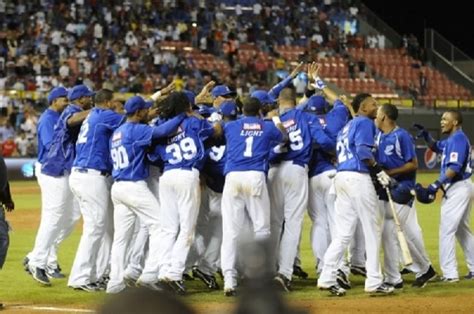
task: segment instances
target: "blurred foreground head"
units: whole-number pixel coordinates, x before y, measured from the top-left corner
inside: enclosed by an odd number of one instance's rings
[[[137,289],[128,290],[112,296],[108,298],[106,302],[98,312],[101,314],[127,314],[131,313],[150,314],[154,314],[158,313],[163,314],[193,314],[196,312],[185,304],[175,296],[167,293],[154,291],[144,288],[135,288]]]

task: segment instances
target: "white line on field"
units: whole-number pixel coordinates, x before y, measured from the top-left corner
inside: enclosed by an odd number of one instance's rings
[[[14,306],[9,306],[6,308],[15,309],[28,309],[38,311],[44,311],[63,312],[86,313],[96,313],[96,311],[87,309],[64,308],[60,307],[37,306],[18,305]]]

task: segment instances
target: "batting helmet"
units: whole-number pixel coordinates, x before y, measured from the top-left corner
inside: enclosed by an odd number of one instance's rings
[[[428,189],[423,187],[421,184],[417,183],[415,186],[416,197],[419,202],[423,203],[428,204],[432,203],[435,199],[435,194],[430,193]]]
[[[398,183],[395,187],[390,190],[390,192],[392,199],[395,203],[402,204],[408,204],[412,201],[414,197],[411,193],[410,189],[407,185],[402,183]]]

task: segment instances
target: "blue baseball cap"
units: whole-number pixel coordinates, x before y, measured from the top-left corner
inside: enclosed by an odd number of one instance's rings
[[[237,116],[237,112],[238,112],[236,103],[232,100],[227,100],[229,101],[225,101],[221,104],[218,112],[224,116]]]
[[[195,104],[195,93],[189,90],[183,90],[183,91],[186,95],[188,99],[192,106],[193,105]]]
[[[66,88],[62,87],[57,87],[52,89],[47,97],[47,100],[50,105],[55,99],[62,97],[67,97],[68,95],[68,91]]]
[[[79,84],[81,85],[77,85],[70,89],[67,96],[69,101],[73,101],[79,98],[84,97],[91,97],[95,95],[95,92],[94,92],[85,85],[83,84]]]
[[[139,110],[145,109],[149,109],[152,105],[154,103],[145,101],[141,96],[132,96],[132,97],[128,99],[125,103],[124,108],[127,115],[133,114],[134,113]]]
[[[220,96],[235,96],[236,94],[236,92],[231,90],[228,86],[224,85],[217,85],[212,89],[211,94],[213,98],[216,98]]]
[[[216,109],[213,107],[212,107],[205,105],[200,105],[202,106],[198,106],[197,111],[199,114],[206,118],[210,116],[212,113],[216,112]]]
[[[262,105],[265,104],[272,104],[276,102],[276,100],[272,97],[271,97],[267,91],[263,90],[257,90],[251,93],[251,97],[256,98],[259,100]]]
[[[321,112],[326,111],[329,105],[323,96],[317,95],[313,95],[308,99],[304,108],[305,111],[317,112]]]

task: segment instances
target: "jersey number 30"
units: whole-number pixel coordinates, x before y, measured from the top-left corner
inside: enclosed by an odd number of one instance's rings
[[[193,139],[188,137],[183,139],[178,143],[174,143],[166,146],[166,154],[172,154],[172,158],[167,161],[171,164],[177,164],[184,160],[192,160],[196,156],[197,152],[197,148]]]

